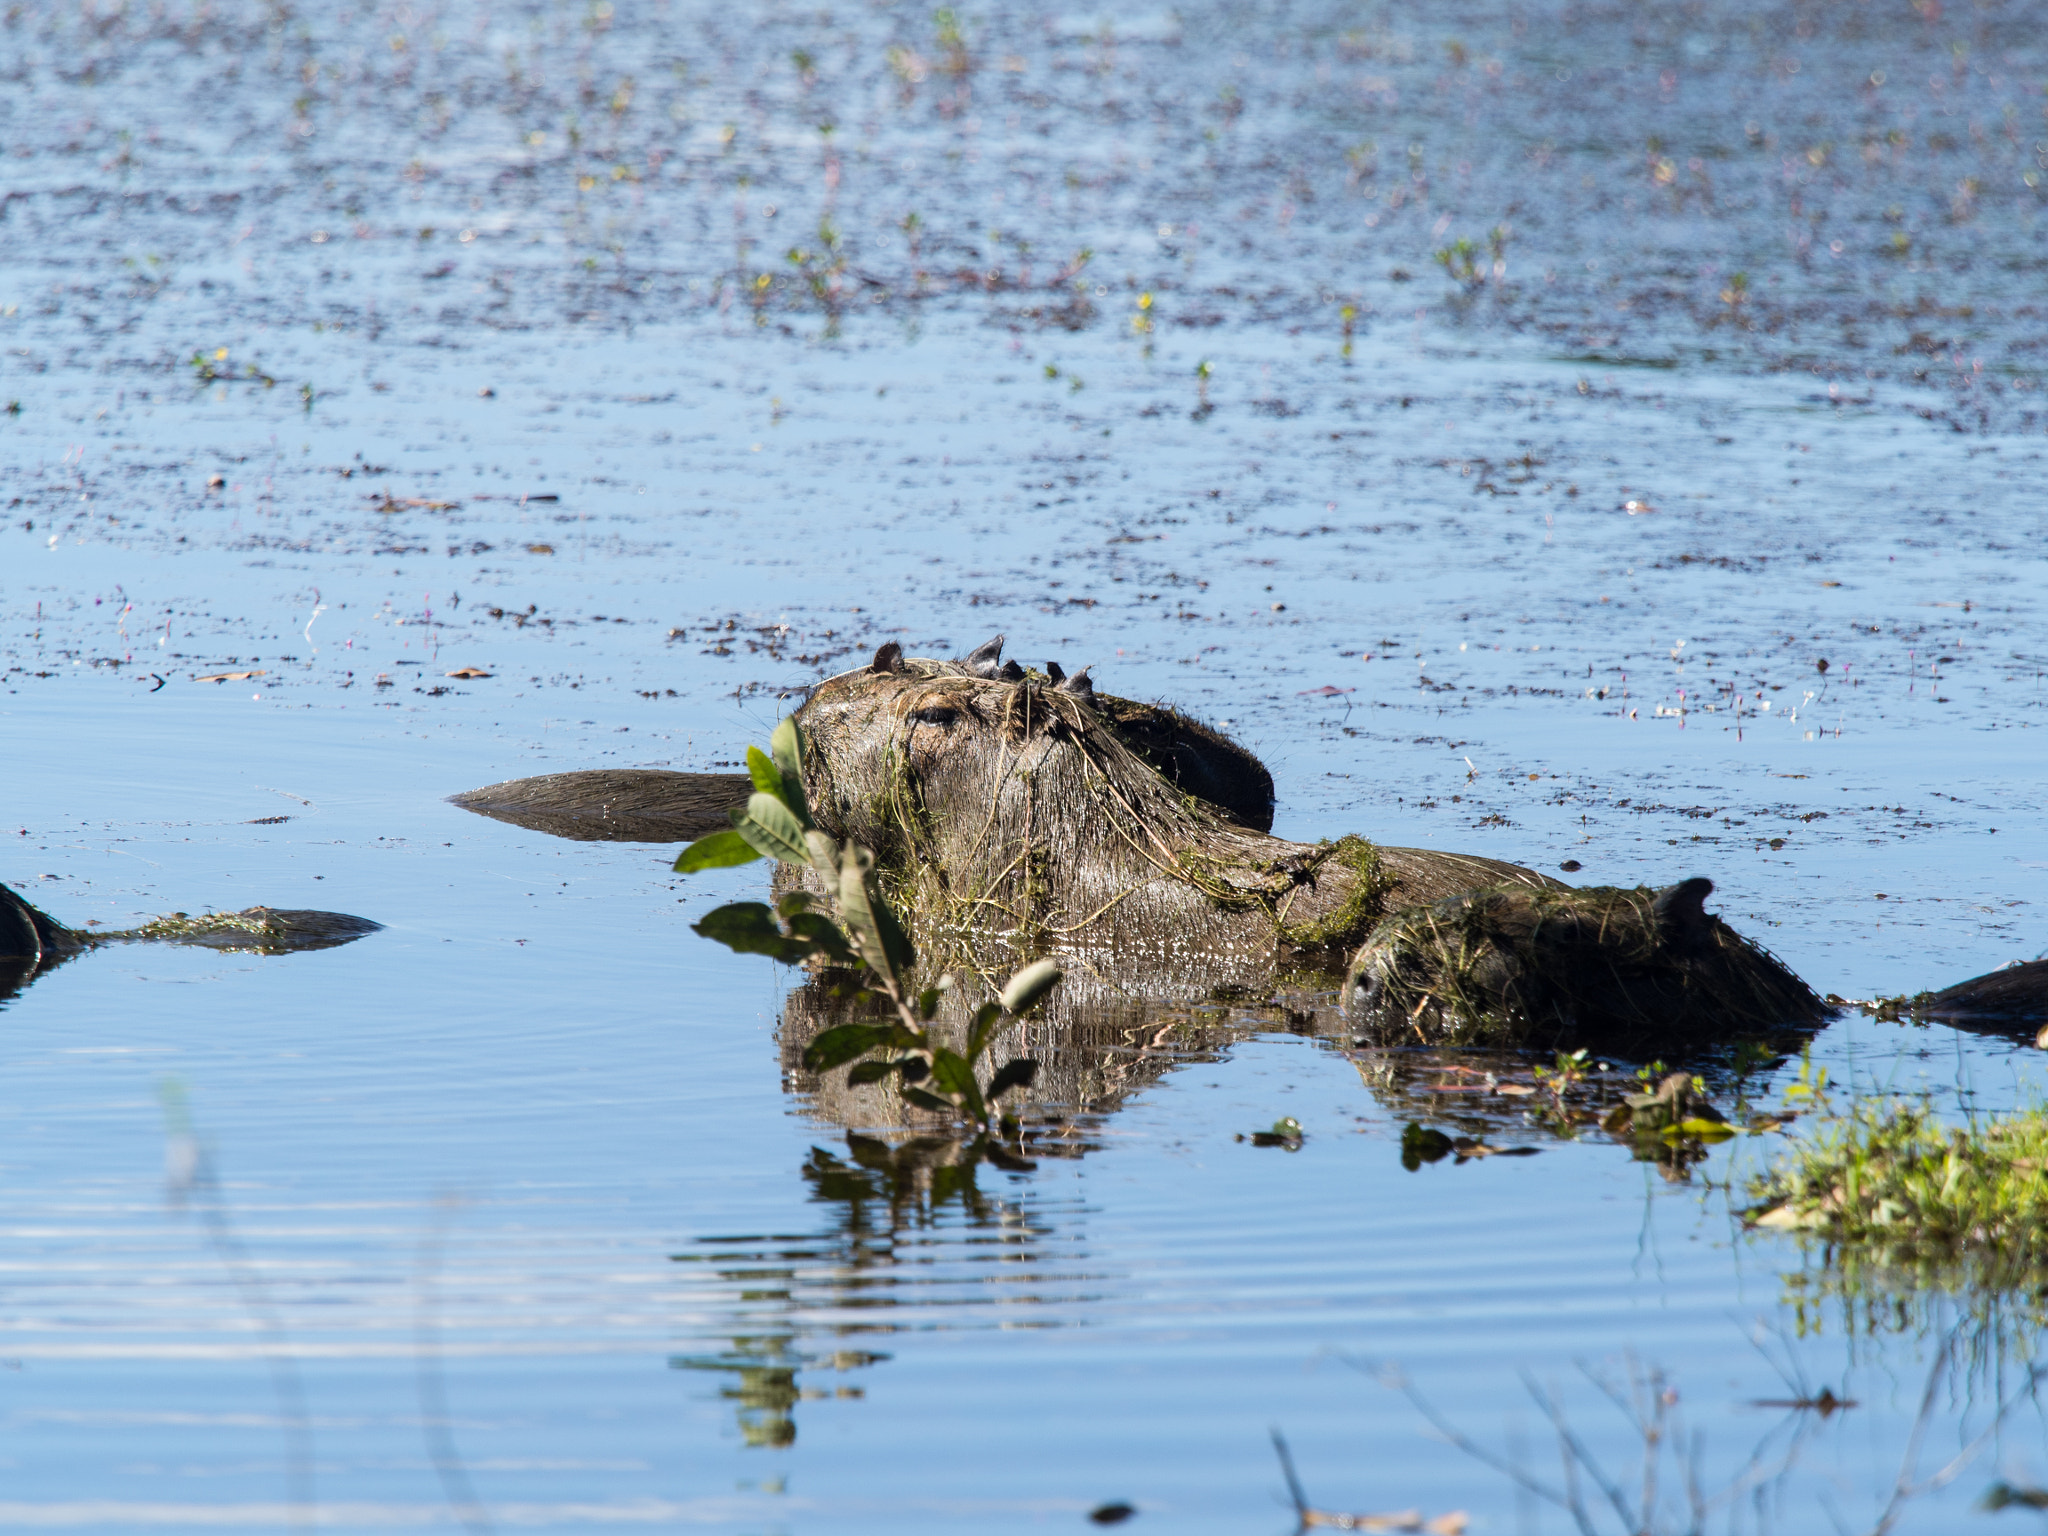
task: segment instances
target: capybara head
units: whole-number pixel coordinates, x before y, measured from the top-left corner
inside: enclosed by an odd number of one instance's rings
[[[805,740],[805,780],[813,814],[825,831],[873,848],[913,920],[1054,944],[1082,932],[1091,945],[1144,934],[1155,945],[1173,932],[1170,917],[1190,902],[1232,910],[1265,904],[1293,878],[1274,864],[1294,854],[1253,828],[1270,823],[1270,779],[1248,752],[1174,712],[1097,695],[1085,671],[1070,677],[1054,664],[1041,673],[999,662],[1000,637],[958,661],[905,658],[896,644],[885,644],[868,667],[826,680],[815,688],[796,717]],[[1188,787],[1189,778],[1238,801],[1234,811]],[[1215,940],[1183,929],[1182,944]]]

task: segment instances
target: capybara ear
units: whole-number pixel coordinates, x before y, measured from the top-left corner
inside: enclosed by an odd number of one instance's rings
[[[974,676],[985,678],[995,677],[1006,637],[1000,633],[972,650],[962,659],[961,664]]]
[[[1026,675],[1024,669],[1013,660],[1003,664],[1001,669],[992,674],[995,679],[1009,683],[1015,683],[1023,681]]]
[[[868,669],[871,673],[884,674],[903,671],[903,655],[901,645],[894,641],[889,641],[879,647]]]
[[[1066,679],[1065,671],[1057,661],[1049,660],[1046,664],[1046,674],[1057,689]]]
[[[1711,922],[1704,910],[1704,900],[1714,889],[1712,881],[1703,877],[1693,877],[1662,890],[1654,899],[1653,910],[1664,939],[1682,947],[1706,937],[1711,932]]]
[[[1069,677],[1055,676],[1055,690],[1086,698],[1093,698],[1094,686],[1089,674],[1091,668],[1084,666],[1079,672]]]

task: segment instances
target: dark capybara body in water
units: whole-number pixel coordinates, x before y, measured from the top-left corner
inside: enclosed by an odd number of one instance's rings
[[[1083,677],[1009,669],[990,675],[972,663],[906,659],[894,644],[884,646],[869,667],[822,681],[795,716],[805,741],[804,776],[811,811],[824,831],[873,849],[890,894],[928,952],[1001,943],[1021,958],[1048,949],[1116,967],[1151,970],[1192,983],[1263,979],[1283,955],[1317,950],[1342,960],[1387,910],[1487,883],[1554,885],[1546,877],[1498,860],[1371,844],[1360,837],[1310,845],[1274,838],[1173,780],[1133,745]],[[1207,729],[1177,736],[1205,767],[1250,754]],[[1161,713],[1156,730],[1178,732],[1177,716]],[[1268,795],[1263,768],[1251,786]]]
[[[1048,950],[1078,958],[1108,980],[1149,995],[1264,982],[1283,962],[1350,963],[1343,1004],[1360,1031],[1386,1042],[1546,1047],[1592,1042],[1617,1055],[1672,1056],[1750,1036],[1812,1027],[1827,1005],[1777,960],[1703,909],[1711,883],[1697,878],[1666,889],[1569,888],[1530,869],[1483,857],[1376,845],[1360,837],[1309,845],[1271,837],[1273,780],[1255,755],[1174,709],[1097,694],[1088,675],[1002,662],[1000,636],[956,661],[909,658],[887,643],[868,666],[823,680],[798,711],[809,805],[822,829],[873,849],[888,892],[931,961],[1006,967]],[[693,837],[723,824],[725,806],[746,799],[747,777],[604,769],[517,781],[456,797],[469,808],[568,836]],[[2048,1016],[2048,962],[2037,962],[1909,1001],[1925,1016],[2009,1032]]]
[[[1819,1022],[1827,1012],[1822,1000],[1772,956],[1703,909],[1712,882],[1698,877],[1662,890],[1602,887],[1557,891],[1491,886],[1397,913],[1376,927],[1352,961],[1343,995],[1352,1021],[1378,1042],[1550,1048],[1592,1043],[1623,1056],[1672,1054]]]
[[[382,928],[377,922],[345,914],[314,910],[255,907],[232,913],[209,913],[194,917],[182,912],[168,914],[128,930],[76,930],[65,927],[5,886],[0,884],[0,1001],[5,1001],[40,976],[88,950],[123,943],[158,942],[262,954],[283,954],[342,945]]]

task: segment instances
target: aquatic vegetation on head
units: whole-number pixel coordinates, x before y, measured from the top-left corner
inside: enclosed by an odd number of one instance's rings
[[[1042,673],[1000,660],[1001,636],[954,662],[904,657],[894,643],[883,646],[870,666],[819,684],[800,713],[808,745],[804,778],[821,828],[874,850],[892,900],[927,945],[990,970],[1050,947],[1105,956],[1198,986],[1213,972],[1250,979],[1290,948],[1350,949],[1385,911],[1396,888],[1408,899],[1430,899],[1481,880],[1542,879],[1496,861],[1373,846],[1362,839],[1303,845],[1266,836],[1272,781],[1255,758],[1216,732],[1171,710],[1098,694],[1086,669],[1071,675],[1051,662]]]

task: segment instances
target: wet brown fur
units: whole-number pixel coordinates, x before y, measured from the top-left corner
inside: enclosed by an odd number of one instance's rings
[[[1344,994],[1353,1022],[1377,1043],[1554,1048],[1590,1043],[1623,1055],[1667,1055],[1818,1023],[1827,1013],[1822,1001],[1781,963],[1700,906],[1712,884],[1697,878],[1664,890],[1594,887],[1562,892],[1500,886],[1475,890],[1393,915],[1373,932],[1352,962]]]
[[[904,658],[885,649],[873,667],[822,682],[797,716],[806,739],[806,784],[813,814],[827,831],[874,848],[894,898],[927,949],[968,956],[993,943],[1011,952],[987,957],[990,965],[1047,949],[1113,958],[1116,967],[1165,968],[1188,985],[1268,974],[1277,957],[1307,947],[1345,955],[1386,910],[1493,881],[1552,887],[1547,877],[1499,861],[1364,843],[1301,845],[1256,832],[1170,782],[1114,729],[1099,702],[1030,676],[1015,682],[969,675],[960,664]]]

